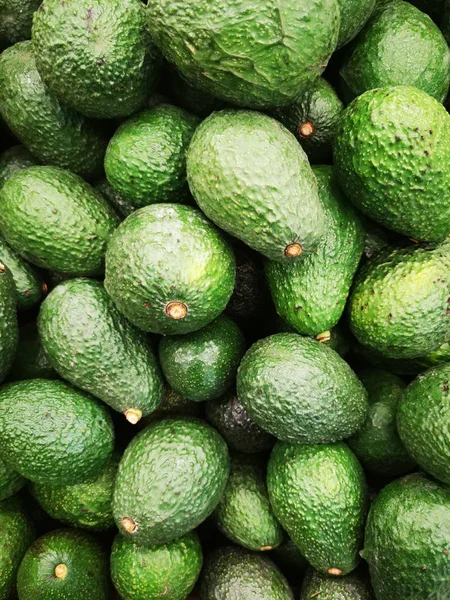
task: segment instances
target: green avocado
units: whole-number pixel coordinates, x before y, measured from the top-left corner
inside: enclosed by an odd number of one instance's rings
[[[0,502],[15,494],[23,488],[26,482],[25,478],[24,478],[16,472],[6,463],[0,457]],[[1,590],[1,583],[0,588]]]
[[[111,554],[111,574],[113,583],[123,600],[179,600],[185,600],[196,583],[202,567],[203,559],[201,545],[196,532],[190,532],[177,539],[162,545],[146,547],[135,544],[117,535],[114,541]]]
[[[33,321],[19,328],[19,341],[13,362],[11,368],[8,373],[8,381],[15,381],[33,379],[57,379],[58,375],[53,369],[43,348],[36,324],[36,323]]]
[[[432,598],[447,598],[450,592],[450,491],[448,487],[431,480],[421,474],[412,474],[391,483],[378,494],[371,506],[366,527],[364,549],[361,554],[368,563],[376,598],[382,600],[397,600],[401,598],[410,598],[416,600],[428,600]]]
[[[20,41],[29,39],[31,35],[32,22],[34,13],[40,6],[42,0],[3,0],[0,4],[0,48],[12,45]]]
[[[338,576],[347,574],[355,568],[359,560],[358,553],[362,537],[367,505],[366,488],[363,471],[355,456],[344,443],[308,446],[278,442],[274,448],[268,465],[267,484],[270,501],[276,517],[310,564],[321,573]]]
[[[0,154],[0,188],[16,171],[28,168],[39,164],[36,158],[22,145],[17,145],[12,147]]]
[[[376,5],[376,0],[338,0],[340,11],[340,27],[338,39],[338,48],[350,42],[359,32],[363,27],[369,18]]]
[[[15,173],[3,186],[0,191],[0,201],[2,205],[0,216],[0,230],[7,242],[24,258],[37,266],[72,275],[94,275],[102,272],[107,242],[120,221],[113,210],[96,190],[78,176],[70,172],[59,168],[47,166],[36,166]]]
[[[197,210],[191,207],[174,204],[157,204],[142,208],[131,215],[120,225],[111,239],[107,249],[105,287],[118,308],[133,324],[146,331],[163,334],[185,334],[204,327],[222,313],[233,291],[235,276],[235,260],[231,249],[219,231]]]
[[[216,507],[223,493],[229,474],[229,458],[226,443],[214,429],[199,419],[174,417],[153,422],[130,442],[120,463],[114,492],[113,513],[118,528],[125,537],[140,545],[151,545],[167,543],[194,529],[208,517]]]
[[[18,343],[18,327],[16,311],[16,291],[12,274],[8,268],[0,262],[0,382],[4,380],[12,364]]]
[[[121,218],[125,218],[135,211],[136,207],[126,198],[121,194],[115,190],[107,180],[105,177],[98,182],[94,186],[110,204]]]
[[[114,433],[112,422],[109,414],[103,406],[87,394],[59,381],[36,379],[9,384],[2,387],[0,391],[0,458],[4,459],[10,467],[31,481],[53,485],[62,485],[78,483],[99,473],[110,457],[113,449]]]
[[[319,600],[375,600],[374,592],[367,577],[357,572],[353,572],[343,577],[339,577],[324,575],[310,567],[303,581],[299,600],[310,600],[315,597]]]
[[[69,169],[84,176],[94,175],[101,170],[107,141],[98,125],[59,103],[44,84],[37,70],[31,41],[17,43],[0,54],[0,114],[16,137],[42,162]]]
[[[340,120],[334,146],[334,157],[338,181],[347,197],[366,215],[387,228],[417,240],[442,241],[450,231],[450,205],[446,200],[450,192],[450,169],[446,167],[450,158],[450,116],[441,104],[422,90],[406,86],[396,86],[367,91],[352,102],[344,112]]]

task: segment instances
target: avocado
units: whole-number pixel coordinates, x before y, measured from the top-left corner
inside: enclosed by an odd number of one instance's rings
[[[269,449],[273,446],[275,441],[274,437],[259,427],[250,417],[234,392],[228,392],[220,398],[206,403],[205,411],[207,420],[215,427],[224,438],[230,448],[238,452],[251,454],[261,452]]]
[[[190,195],[186,179],[186,154],[190,141],[199,122],[197,118],[180,108],[165,103],[141,112],[124,123],[116,132],[110,141],[105,155],[105,170],[108,181],[113,187],[136,207],[165,202],[182,202]]]
[[[338,0],[340,11],[340,27],[338,39],[338,48],[342,47],[356,37],[356,36],[366,23],[374,9],[376,4],[376,0],[346,0]]]
[[[97,0],[94,4],[86,0],[69,0],[62,3],[58,0],[45,0],[33,20],[32,37],[38,70],[49,89],[62,103],[89,117],[108,118],[130,115],[144,106],[147,97],[159,74],[160,57],[147,32],[145,8],[140,0],[123,0],[116,2]]]
[[[190,189],[197,203],[206,216],[228,233],[238,238],[255,250],[273,260],[288,261],[299,256],[303,250],[307,252],[315,250],[324,231],[325,221],[324,210],[319,200],[316,182],[305,153],[292,134],[276,120],[266,115],[250,111],[229,109],[213,114],[202,122],[194,134],[187,155],[187,172]]]
[[[436,350],[450,339],[450,312],[448,308],[450,277],[450,243],[445,243],[434,247],[422,244],[391,246],[375,254],[362,268],[357,275],[348,303],[349,321],[352,332],[361,344],[389,358],[408,359],[419,357]]]
[[[15,145],[0,154],[0,188],[12,174],[18,170],[25,169],[39,164],[36,158],[22,145]]]
[[[39,332],[44,350],[52,366],[64,379],[99,398],[115,410],[123,413],[128,421],[134,424],[157,408],[163,395],[163,383],[160,370],[145,333],[131,325],[117,309],[101,283],[93,280],[78,278],[60,283],[42,304],[38,319]]]
[[[229,600],[233,599],[258,600],[294,600],[293,594],[286,579],[276,565],[268,557],[237,547],[223,547],[217,549],[208,556],[202,575],[200,589],[200,600]]]
[[[34,13],[40,6],[42,0],[3,0],[0,4],[0,49],[20,41],[29,39],[31,35],[32,22]]]
[[[360,380],[368,392],[369,405],[369,413],[365,424],[362,429],[346,441],[359,460],[365,470],[381,477],[397,477],[405,474],[414,468],[415,462],[408,453],[398,435],[396,421],[398,406],[407,385],[399,377],[386,371],[377,369],[366,369],[357,374]]]
[[[159,359],[164,376],[170,386],[183,397],[196,402],[214,399],[220,396],[234,384],[236,376],[237,369],[245,351],[245,341],[239,328],[227,315],[221,315],[214,321],[198,331],[180,336],[167,336],[162,338],[159,345]]]
[[[0,261],[0,382],[4,380],[12,364],[18,343],[18,327],[16,311],[16,292],[13,277],[9,269]]]
[[[400,85],[413,86],[422,90],[442,103],[448,92],[450,81],[450,51],[441,32],[428,16],[406,1],[389,2],[382,10],[378,10],[358,38],[345,60],[340,72],[346,94],[352,99],[370,89]]]
[[[91,176],[101,170],[107,141],[101,129],[98,125],[59,103],[43,83],[37,70],[31,41],[18,43],[4,51],[0,57],[0,114],[17,138],[42,162],[69,169],[83,176]]]
[[[197,210],[191,207],[174,204],[157,204],[142,208],[131,215],[119,226],[109,243],[107,248],[105,287],[118,308],[133,324],[146,331],[163,334],[185,334],[204,327],[222,313],[232,293],[235,279],[235,263],[232,251],[219,231]]]
[[[117,535],[112,546],[111,559],[111,575],[114,585],[124,600],[158,600],[162,598],[166,600],[185,600],[196,583],[202,567],[203,560],[201,544],[197,535],[194,531],[165,544],[147,547],[135,544]]]
[[[205,118],[215,111],[221,110],[227,107],[226,103],[207,92],[192,85],[178,73],[176,69],[168,63],[162,79],[163,90],[174,104],[202,118]]]
[[[279,333],[258,341],[248,350],[239,367],[237,378],[237,393],[240,401],[257,424],[280,440],[313,444],[338,441],[350,436],[361,428],[366,418],[368,407],[366,391],[350,367],[335,351],[313,339],[289,333]]]
[[[381,225],[414,239],[436,242],[443,241],[450,231],[450,206],[446,201],[450,188],[450,170],[445,168],[450,156],[450,116],[441,104],[422,90],[407,86],[394,86],[367,91],[352,102],[344,112],[340,120],[334,146],[334,156],[338,182],[347,196],[361,211]]]
[[[19,328],[19,341],[13,362],[11,368],[8,373],[8,381],[15,381],[33,379],[57,379],[58,375],[53,369],[43,349],[36,324],[33,320],[32,322],[24,325]]]
[[[338,119],[344,110],[344,106],[333,87],[324,79],[320,77],[304,90],[291,105],[275,108],[271,113],[273,117],[277,119],[294,134],[306,153],[311,163],[319,164],[331,162],[332,154],[332,147],[337,128]]]
[[[364,549],[361,553],[369,565],[371,579],[377,599],[388,600],[397,600],[401,598],[414,598],[414,600],[427,600],[431,598],[447,598],[450,592],[450,491],[448,487],[434,481],[421,474],[412,474],[391,483],[381,491],[375,499],[370,509],[366,527]]]
[[[53,485],[62,485],[78,483],[99,473],[110,457],[113,449],[114,433],[110,415],[94,398],[59,381],[37,379],[4,385],[0,391],[0,458],[4,459],[9,466],[31,481]]]
[[[17,582],[17,588],[19,600],[109,600],[109,579],[108,558],[103,548],[94,538],[85,533],[70,529],[59,529],[46,534],[36,540],[27,551],[18,571]]]
[[[65,274],[78,275],[94,275],[102,272],[107,242],[120,221],[113,210],[96,190],[78,176],[70,172],[59,168],[47,166],[36,166],[15,173],[3,186],[0,191],[0,200],[2,207],[0,218],[0,230],[6,240],[21,256],[35,265]]]
[[[94,186],[110,204],[116,212],[122,219],[128,216],[137,209],[127,198],[115,190],[107,180],[106,178],[102,178]]]
[[[310,567],[303,581],[299,600],[309,600],[312,598],[318,598],[318,600],[375,600],[374,593],[369,581],[363,574],[357,572],[353,572],[342,577],[324,575]]]
[[[199,419],[174,417],[153,422],[130,442],[120,463],[114,492],[113,512],[116,523],[122,535],[138,544],[150,545],[167,543],[194,529],[208,517],[216,507],[223,493],[229,474],[229,458],[226,443],[215,430]]]
[[[342,316],[353,279],[363,252],[365,237],[363,226],[354,208],[346,200],[335,183],[333,167],[327,166],[320,166],[312,168],[318,183],[319,197],[326,211],[326,232],[315,252],[304,256],[301,260],[281,263],[273,261],[265,261],[265,271],[274,304],[279,315],[300,334],[316,336],[333,328]]]
[[[21,507],[17,497],[13,497],[0,502],[0,529],[1,533],[0,556],[0,600],[9,600],[14,597],[14,593],[16,588],[16,576],[21,562],[27,550],[34,538],[34,529],[30,520]]]
[[[322,573],[334,576],[346,575],[356,567],[359,559],[358,553],[362,537],[367,505],[366,488],[363,471],[356,457],[344,443],[308,446],[277,441],[268,464],[267,484],[270,501],[276,517],[310,564]]]
[[[230,475],[223,495],[213,515],[217,528],[230,540],[250,550],[259,551],[268,551],[280,545],[283,540],[283,530],[274,515],[270,504],[265,481],[265,465],[260,464],[253,456],[237,455],[232,458]]]
[[[164,390],[162,399],[157,409],[147,416],[142,419],[141,423],[145,425],[150,423],[157,418],[172,416],[195,416],[202,417],[204,405],[200,403],[193,402],[182,397],[176,392],[166,385]]]
[[[4,500],[15,494],[23,488],[26,482],[24,478],[12,469],[0,458],[0,501]]]

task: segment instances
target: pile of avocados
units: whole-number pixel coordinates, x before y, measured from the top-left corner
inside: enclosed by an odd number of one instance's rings
[[[450,600],[450,0],[0,0],[0,600]]]

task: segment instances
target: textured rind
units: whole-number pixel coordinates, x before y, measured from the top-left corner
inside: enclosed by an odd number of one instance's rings
[[[443,365],[433,368],[420,375],[407,387],[399,404],[397,416],[397,425],[399,434],[408,451],[422,469],[434,477],[445,483],[450,484],[450,368],[450,364]]]
[[[441,32],[429,17],[406,1],[389,3],[372,17],[347,57],[340,72],[346,89],[353,99],[369,89],[391,86],[402,85],[413,86],[422,90],[442,103],[448,92],[450,80],[450,51]]]
[[[339,183],[347,196],[366,215],[388,228],[418,240],[442,241],[450,232],[450,205],[447,201],[450,191],[450,116],[442,105],[423,91],[407,86],[396,86],[367,91],[352,102],[344,112],[340,119],[334,145],[334,160]]]
[[[41,342],[35,321],[23,326],[19,330],[19,341],[12,365],[8,373],[8,381],[15,381],[33,379],[55,379],[60,378],[52,368],[44,351]]]
[[[124,413],[129,409],[139,410],[145,416],[157,408],[163,395],[163,383],[159,367],[146,335],[128,322],[118,310],[100,282],[87,279],[71,279],[58,285],[42,304],[38,319],[39,332],[44,350],[52,366],[64,379],[97,397],[117,411]]]
[[[433,481],[421,474],[412,474],[391,483],[381,491],[372,504],[367,521],[363,557],[369,564],[372,584],[377,598],[384,600],[428,600],[432,598],[447,598],[450,592],[450,491],[448,487]]]
[[[238,367],[245,351],[245,343],[244,338],[238,326],[228,316],[223,315],[202,329],[192,333],[181,336],[167,336],[161,339],[159,346],[159,359],[164,376],[170,386],[183,397],[193,401],[202,401],[214,399],[220,396],[234,384]]]
[[[39,164],[39,162],[23,145],[17,145],[12,147],[0,154],[0,189],[5,182],[5,181],[11,177],[14,172]]]
[[[226,444],[219,434],[207,424],[195,418],[168,418],[151,424],[134,438],[126,450],[120,463],[114,493],[113,512],[116,523],[124,536],[138,544],[149,545],[166,543],[194,529],[212,513],[222,496],[229,474],[229,458]],[[126,533],[120,522],[125,518],[132,519],[136,525],[134,533]]]
[[[265,482],[265,465],[259,464],[252,457],[237,455],[232,459],[230,476],[223,495],[213,515],[216,524],[219,530],[233,542],[253,551],[265,551],[277,547],[282,543],[284,535],[281,526],[276,519],[271,508]]]
[[[237,379],[237,393],[240,401],[258,425],[281,440],[309,444],[339,441],[355,433],[364,423],[367,413],[367,393],[348,364],[335,351],[312,339],[289,333],[280,333],[268,337],[257,342],[248,350],[239,367]]]
[[[280,263],[273,261],[265,261],[265,271],[270,291],[278,314],[299,333],[314,336],[333,328],[342,316],[353,279],[364,249],[365,233],[361,222],[353,206],[348,203],[341,193],[335,181],[333,168],[329,166],[322,166],[312,168],[318,183],[319,197],[325,209],[325,234],[314,253],[306,255],[297,261]]]
[[[113,210],[99,193],[77,175],[59,168],[46,166],[36,166],[15,173],[0,190],[0,201],[2,205],[0,216],[0,230],[7,242],[25,259],[38,266],[66,274],[75,275],[90,275],[102,273],[107,242],[119,223],[119,219]]]
[[[20,489],[24,487],[26,480],[12,469],[0,458],[0,501],[4,500],[17,493]]]
[[[150,547],[140,546],[129,541],[118,535],[114,541],[111,554],[111,574],[114,585],[123,598],[127,600],[150,600],[161,598],[165,600],[184,600],[192,590],[201,571],[203,560],[201,545],[196,532],[191,532],[166,544]]]
[[[0,263],[6,265],[11,272],[13,278],[16,291],[16,301],[18,310],[24,310],[32,307],[39,303],[44,293],[43,281],[41,276],[37,269],[30,265],[5,242],[0,234]]]
[[[201,600],[259,600],[293,600],[294,597],[287,581],[276,565],[268,557],[237,547],[222,547],[211,553],[206,562],[201,580],[200,595]]]
[[[386,371],[375,369],[366,369],[358,373],[358,377],[368,392],[369,404],[369,410],[366,422],[359,432],[347,440],[349,446],[355,454],[365,470],[372,472],[381,477],[397,477],[405,474],[413,469],[416,463],[406,450],[397,432],[396,418],[398,405],[406,386],[402,379]]]
[[[114,432],[111,418],[105,408],[89,395],[73,388],[63,382],[39,379],[7,384],[0,389],[0,456],[16,471],[31,481],[56,485],[74,484],[96,474],[101,470],[111,456],[114,440]]]
[[[0,4],[0,50],[4,45],[9,46],[23,40],[31,38],[31,33],[33,14],[39,7],[41,0],[3,0]]]
[[[388,358],[407,359],[419,357],[436,350],[450,339],[450,312],[449,307],[450,289],[450,244],[446,243],[435,247],[420,245],[414,245],[403,247],[389,247],[376,253],[362,268],[356,276],[348,304],[349,320],[351,330],[360,343]]]
[[[182,334],[197,330],[214,320],[224,309],[233,291],[235,279],[235,260],[231,249],[218,230],[197,210],[191,207],[172,204],[157,204],[140,209],[128,217],[119,227],[109,242],[106,257],[105,287],[120,311],[135,325],[144,330],[162,334]],[[166,305],[173,301],[185,303],[187,310],[186,316],[180,320],[171,319],[165,312]]]
[[[331,568],[341,569],[344,575],[353,570],[359,561],[358,552],[362,538],[367,506],[366,489],[363,471],[355,456],[344,443],[325,445],[308,446],[278,442],[275,446],[268,464],[267,483],[270,501],[276,517],[311,565],[322,573],[326,573]]]
[[[363,27],[369,18],[376,4],[376,0],[352,0],[338,0],[340,11],[340,27],[338,39],[338,48],[350,42],[359,32]]]
[[[16,312],[16,292],[13,278],[11,273],[8,268],[0,270],[0,382],[4,380],[12,364],[17,346],[18,342],[18,326]]]
[[[123,0],[116,2],[105,0],[44,0],[33,19],[32,37],[38,70],[49,89],[63,103],[90,117],[109,118],[129,115],[143,107],[151,87],[159,74],[160,56],[147,31],[145,8],[140,0]]]
[[[193,0],[150,0],[147,7],[149,29],[152,37],[169,62],[173,63],[190,83],[218,97],[246,107],[261,108],[286,104],[293,100],[298,93],[322,73],[336,45],[340,21],[338,0],[306,0],[301,3],[291,0],[275,5],[269,0],[257,2],[253,0],[222,0],[212,3],[205,1],[198,3]]]
[[[42,81],[36,68],[31,41],[26,41],[9,48],[0,55],[0,114],[16,137],[42,162],[69,169],[84,176],[92,175],[101,170],[107,142],[98,125],[59,103],[50,93]]]
[[[109,596],[108,558],[102,546],[92,537],[85,533],[70,529],[59,529],[51,532],[37,539],[27,551],[19,569],[17,581],[18,597],[23,600],[108,600]],[[55,578],[55,568],[60,564],[65,564],[67,568],[67,575],[63,578]]]
[[[321,600],[375,600],[374,593],[368,579],[358,572],[349,574],[343,577],[327,576],[320,573],[310,567],[303,581],[299,600],[310,600],[315,597]]]
[[[199,122],[196,117],[175,106],[163,104],[144,111],[125,122],[114,135],[109,143],[105,157],[105,173],[112,187],[137,207],[156,203],[184,201],[190,195],[186,179],[186,154],[190,141]]]
[[[211,115],[201,123],[194,134],[187,154],[187,172],[190,189],[198,205],[207,216],[222,229],[240,239],[255,250],[274,260],[288,260],[284,253],[287,246],[298,242],[306,252],[314,250],[324,232],[325,224],[324,211],[318,197],[317,184],[306,155],[292,134],[276,120],[266,115],[250,111],[228,109]]]

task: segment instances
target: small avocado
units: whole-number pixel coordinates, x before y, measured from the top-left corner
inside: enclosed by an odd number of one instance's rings
[[[5,462],[0,457],[0,502],[12,496],[22,489],[26,483],[25,479],[15,471]]]
[[[342,47],[356,37],[367,21],[375,8],[376,0],[338,0],[341,18],[340,21],[340,27],[338,39],[338,48]]]
[[[0,188],[16,171],[28,168],[39,164],[38,160],[22,145],[15,145],[0,154]]]
[[[49,361],[47,356],[44,351],[38,331],[36,323],[33,321],[19,328],[19,340],[17,348],[11,368],[8,373],[8,381],[12,382],[17,381],[33,379],[58,379],[58,375],[54,370]]]
[[[41,4],[41,0],[2,0],[0,7],[0,49],[20,41],[29,39],[31,36],[32,22],[34,14]]]
[[[16,310],[16,289],[11,271],[0,261],[0,383],[4,380],[13,362],[18,343],[18,326]]]
[[[310,600],[313,598],[318,598],[318,600],[375,600],[374,593],[369,580],[364,574],[357,572],[353,572],[347,575],[340,577],[325,575],[311,568],[309,568],[305,578],[303,581],[299,600]]]

